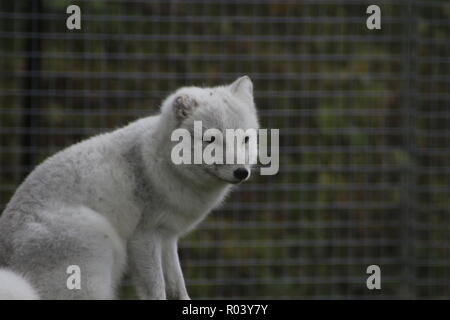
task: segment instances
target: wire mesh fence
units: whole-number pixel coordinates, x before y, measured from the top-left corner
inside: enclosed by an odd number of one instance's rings
[[[1,1],[0,10],[0,208],[4,206],[21,181],[32,168],[54,152],[94,134],[122,126],[137,118],[157,112],[161,100],[172,91],[183,85],[214,85],[229,82],[246,73],[253,79],[262,128],[280,128],[280,172],[275,176],[260,176],[239,187],[222,207],[209,216],[200,228],[181,241],[181,258],[191,298],[313,298],[450,298],[450,1],[376,1],[382,12],[382,30],[367,30],[366,25],[368,1],[220,0],[171,1],[161,0],[34,0],[30,1]],[[72,4],[80,5],[82,30],[66,30],[66,7]],[[382,274],[382,290],[367,290],[366,267],[379,264]],[[125,284],[122,297],[133,297],[131,289]]]

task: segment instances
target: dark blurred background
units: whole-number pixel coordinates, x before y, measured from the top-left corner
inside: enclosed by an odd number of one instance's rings
[[[334,298],[450,298],[450,1],[376,0],[382,12],[382,30],[368,30],[366,8],[373,1],[215,0],[182,1],[152,0],[23,0],[0,2],[0,211],[29,171],[51,154],[91,135],[122,126],[137,118],[157,112],[161,100],[172,91],[183,85],[216,85],[226,83],[246,73],[253,79],[262,128],[280,128],[280,172],[275,176],[257,176],[234,192],[224,206],[210,215],[200,228],[181,241],[182,264],[191,298],[227,298],[323,299]],[[82,15],[82,30],[66,29],[66,7],[72,4],[80,5]],[[382,290],[368,290],[366,268],[373,263],[381,267]],[[123,298],[134,297],[127,279],[123,289]]]

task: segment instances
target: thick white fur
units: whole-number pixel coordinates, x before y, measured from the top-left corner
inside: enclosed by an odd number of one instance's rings
[[[222,130],[229,128],[259,128],[253,100],[252,83],[248,77],[241,77],[229,86],[210,88],[184,87],[168,97],[162,105],[160,114],[139,120],[113,132],[97,136],[72,146],[49,158],[35,169],[17,190],[0,218],[0,266],[9,270],[0,272],[0,297],[17,298],[68,299],[112,299],[116,297],[116,290],[128,263],[138,295],[143,299],[189,299],[178,258],[177,243],[179,238],[194,228],[215,207],[222,201],[230,188],[230,183],[237,183],[232,171],[244,165],[174,165],[169,157],[174,143],[170,139],[172,131],[181,126],[191,131],[194,120],[202,120],[205,128],[212,127]],[[66,268],[71,265],[78,265],[81,270],[81,289],[68,290]],[[28,282],[18,275],[26,274]]]
[[[38,295],[26,279],[18,274],[6,269],[0,269],[0,282],[2,290],[0,290],[0,300],[34,300],[38,299]]]

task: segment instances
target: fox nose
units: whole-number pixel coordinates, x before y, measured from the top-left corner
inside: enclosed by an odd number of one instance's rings
[[[237,168],[233,173],[234,177],[240,180],[242,180],[246,179],[249,175],[249,171],[245,168]]]

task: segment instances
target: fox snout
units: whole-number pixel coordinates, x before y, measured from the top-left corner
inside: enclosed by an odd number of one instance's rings
[[[243,168],[239,168],[234,171],[233,174],[235,178],[241,181],[243,181],[249,177],[250,173],[248,169],[241,167]]]

